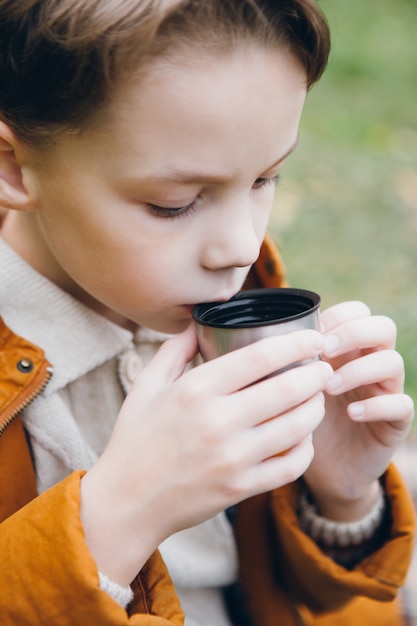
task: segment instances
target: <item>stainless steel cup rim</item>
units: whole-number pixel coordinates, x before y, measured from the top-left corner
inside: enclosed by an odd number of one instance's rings
[[[317,293],[304,289],[282,287],[284,288],[264,288],[241,291],[226,302],[210,302],[198,304],[193,308],[192,317],[197,324],[214,328],[249,328],[284,323],[307,316],[319,308],[321,299]]]

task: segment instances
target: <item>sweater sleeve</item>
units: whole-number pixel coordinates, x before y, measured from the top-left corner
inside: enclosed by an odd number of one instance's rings
[[[79,515],[81,472],[75,472],[66,479],[38,497],[4,521],[0,526],[0,556],[1,560],[0,577],[0,611],[2,626],[14,626],[18,624],[29,624],[33,626],[139,626],[180,626],[183,622],[183,614],[167,571],[158,552],[153,554],[133,583],[134,597],[126,611],[100,587],[99,572],[85,542],[83,530]]]

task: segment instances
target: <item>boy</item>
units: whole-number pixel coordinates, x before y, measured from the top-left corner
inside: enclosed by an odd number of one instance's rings
[[[276,180],[282,165],[297,143],[298,124],[307,89],[321,76],[330,44],[325,19],[311,0],[276,2],[150,2],[93,2],[16,0],[0,3],[0,17],[4,32],[2,52],[0,201],[8,211],[2,230],[1,256],[3,393],[1,447],[3,506],[1,537],[3,567],[1,609],[3,624],[179,624],[196,625],[330,623],[355,624],[368,618],[380,624],[399,624],[398,608],[392,600],[403,580],[410,557],[413,522],[412,506],[389,459],[410,428],[413,406],[402,391],[403,364],[395,349],[395,327],[389,319],[373,316],[362,303],[343,303],[321,314],[325,334],[307,331],[268,340],[191,369],[198,350],[189,314],[193,305],[202,301],[228,299],[246,284],[282,285],[279,259],[265,236]],[[319,354],[326,358],[253,384],[284,365]],[[169,575],[156,548],[160,547]]]

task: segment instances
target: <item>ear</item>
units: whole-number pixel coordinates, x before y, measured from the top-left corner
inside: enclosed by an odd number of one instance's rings
[[[2,121],[0,121],[0,205],[8,209],[13,209],[23,211],[31,210],[33,207],[32,201],[23,183],[22,166],[16,154],[22,152],[21,146],[12,130]]]

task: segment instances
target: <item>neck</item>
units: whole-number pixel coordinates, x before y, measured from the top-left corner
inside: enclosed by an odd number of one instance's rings
[[[63,275],[62,271],[49,249],[45,246],[40,232],[37,227],[34,213],[22,213],[15,211],[8,211],[1,222],[1,236],[6,243],[27,263],[36,271],[55,284],[79,301],[110,321],[124,328],[133,332],[137,329],[137,325],[123,316],[105,306],[84,290],[67,275]]]

